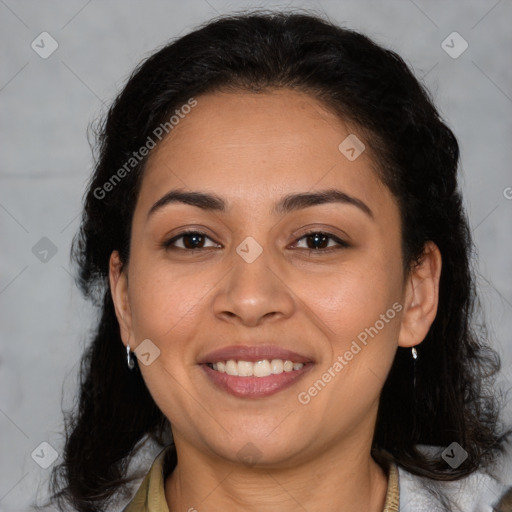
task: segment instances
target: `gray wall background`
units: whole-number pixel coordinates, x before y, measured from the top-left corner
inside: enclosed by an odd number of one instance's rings
[[[48,442],[59,454],[63,443],[61,406],[70,407],[76,390],[77,364],[94,319],[91,308],[81,298],[69,273],[69,247],[78,225],[82,194],[93,163],[86,135],[87,126],[103,112],[135,65],[144,57],[171,38],[185,34],[197,24],[221,13],[254,7],[302,7],[325,13],[334,21],[362,31],[401,54],[429,87],[441,111],[458,137],[462,153],[462,186],[479,258],[479,289],[490,329],[490,338],[503,356],[503,379],[509,381],[512,374],[512,188],[512,137],[512,0],[445,1],[397,0],[382,2],[366,0],[271,2],[209,0],[167,1],[28,1],[0,0],[0,37],[2,52],[0,63],[0,228],[1,250],[0,281],[0,512],[26,510],[37,492],[42,498],[51,467],[44,469],[34,460],[48,461],[52,451],[41,442]],[[456,30],[470,46],[457,59],[447,54],[441,43]],[[32,41],[42,46],[39,35],[46,30],[58,43],[57,51],[44,60],[31,46]],[[448,39],[452,54],[462,49],[462,41]],[[148,447],[148,458],[140,463],[148,465],[156,452]],[[45,38],[45,48],[39,52],[51,50],[50,40]]]

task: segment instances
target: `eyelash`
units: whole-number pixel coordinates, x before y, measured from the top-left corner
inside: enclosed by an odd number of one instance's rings
[[[335,247],[330,247],[322,249],[316,249],[302,248],[310,253],[330,253],[331,251],[350,247],[350,244],[331,233],[323,231],[315,230],[314,229],[304,233],[301,237],[297,239],[295,243],[309,236],[316,234],[326,237],[336,242],[339,246]],[[192,235],[197,235],[211,239],[207,234],[201,231],[185,231],[162,243],[163,248],[170,250],[177,250],[189,252],[197,252],[203,248],[192,249],[177,247],[172,244],[181,238]]]

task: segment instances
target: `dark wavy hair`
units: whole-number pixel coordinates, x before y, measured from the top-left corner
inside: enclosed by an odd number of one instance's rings
[[[117,492],[136,477],[127,475],[128,464],[144,438],[151,438],[163,446],[170,424],[153,400],[141,376],[137,361],[135,371],[128,370],[108,280],[110,254],[117,249],[124,264],[128,261],[132,218],[147,158],[143,158],[101,199],[97,191],[143,146],[159,125],[191,98],[217,91],[263,92],[286,88],[304,92],[358,128],[371,148],[376,174],[392,193],[400,209],[404,272],[409,272],[420,259],[427,240],[438,245],[443,258],[437,315],[418,352],[415,388],[413,384],[413,362],[409,351],[399,347],[381,395],[372,449],[373,458],[382,464],[390,459],[411,473],[435,480],[456,480],[491,465],[502,452],[508,434],[501,423],[501,405],[492,386],[501,363],[498,354],[487,344],[485,326],[474,322],[480,309],[475,288],[475,272],[471,260],[473,243],[457,180],[459,149],[456,137],[441,118],[429,95],[401,57],[354,30],[343,28],[313,13],[258,10],[215,18],[158,50],[136,68],[100,124],[95,169],[86,190],[81,226],[72,243],[72,261],[78,266],[77,283],[84,295],[98,307],[98,322],[81,362],[79,396],[73,411],[65,413],[65,444],[62,463],[54,468],[51,477],[51,499],[63,510],[66,503],[83,512],[103,510]],[[447,446],[455,440],[468,452],[468,459],[456,469],[451,469],[439,455],[426,455],[417,445]]]

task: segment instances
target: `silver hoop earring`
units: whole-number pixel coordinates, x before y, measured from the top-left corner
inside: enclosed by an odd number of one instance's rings
[[[131,358],[131,353],[129,343],[126,348],[127,352],[127,365],[130,370],[133,370],[135,363],[132,357]]]
[[[416,372],[417,374],[416,364],[418,357],[418,353],[416,348],[414,347],[412,347],[411,352],[412,352],[413,362],[413,389],[416,389]]]

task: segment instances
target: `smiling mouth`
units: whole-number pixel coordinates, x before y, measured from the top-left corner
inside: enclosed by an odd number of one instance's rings
[[[231,345],[213,351],[198,358],[198,364],[211,384],[220,390],[239,398],[255,399],[268,397],[292,386],[315,367],[315,363],[310,356],[303,355],[276,345]]]
[[[220,373],[224,373],[231,376],[246,377],[267,377],[271,375],[277,375],[300,370],[304,365],[303,363],[280,359],[265,359],[253,362],[249,361],[229,359],[229,360],[206,364],[208,367]]]

